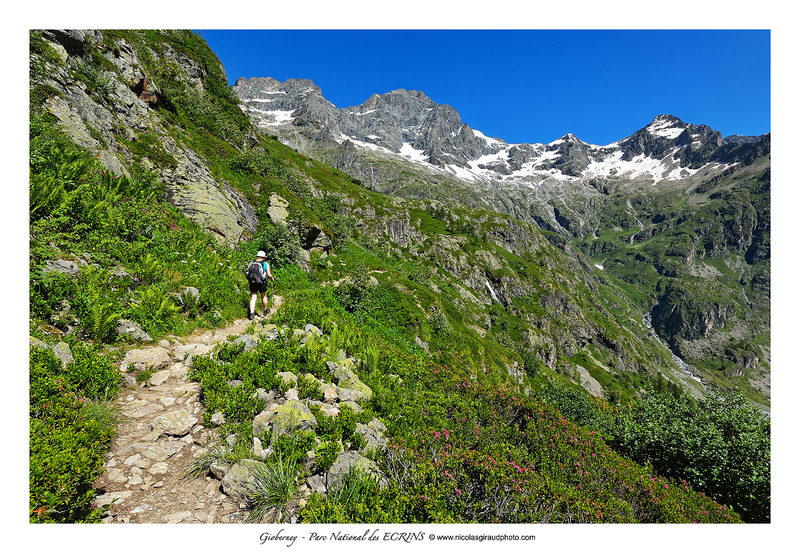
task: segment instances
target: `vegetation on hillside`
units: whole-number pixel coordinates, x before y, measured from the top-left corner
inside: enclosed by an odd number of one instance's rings
[[[201,60],[212,74],[218,63],[200,39],[188,33],[117,33],[153,55],[147,62],[167,101],[158,111],[172,132],[204,156],[212,173],[241,191],[261,220],[256,236],[236,249],[224,245],[165,201],[156,168],[133,155],[124,175],[115,175],[84,150],[72,144],[38,108],[41,95],[33,93],[30,133],[30,335],[51,345],[62,339],[72,347],[75,361],[64,366],[47,348],[31,348],[31,520],[38,522],[96,522],[103,512],[91,509],[92,488],[113,432],[113,400],[118,392],[114,364],[131,344],[116,331],[120,318],[137,323],[154,339],[217,326],[246,313],[247,293],[243,270],[257,249],[267,250],[285,301],[274,322],[291,327],[316,325],[362,363],[359,375],[375,392],[363,415],[346,416],[322,431],[326,441],[352,436],[352,425],[374,414],[387,424],[391,447],[375,456],[389,479],[387,488],[354,473],[347,482],[352,493],[312,497],[301,516],[307,522],[728,522],[769,520],[769,424],[737,398],[694,402],[657,377],[664,349],[645,341],[613,315],[632,319],[634,312],[612,281],[596,277],[534,228],[530,244],[505,248],[501,238],[509,219],[422,202],[411,205],[409,227],[421,233],[420,243],[400,248],[371,231],[359,210],[389,217],[407,213],[392,198],[367,190],[349,177],[261,135],[249,147],[239,140],[253,130],[240,118],[226,88],[210,86],[204,96],[192,96],[174,72],[156,66],[165,43]],[[300,350],[289,341],[264,345],[275,364],[262,364],[266,350],[244,355],[233,349],[195,363],[194,377],[202,381],[207,406],[223,412],[242,444],[252,437],[252,425],[241,424],[260,407],[246,391],[278,385],[274,375],[281,370],[325,376],[322,347]],[[471,302],[457,279],[440,268],[450,257],[443,237],[458,238],[459,253],[485,257],[487,281],[528,289],[505,304]],[[313,254],[307,272],[294,265],[304,227],[316,223],[334,240],[331,255]],[[609,401],[596,399],[572,383],[577,365],[584,368],[609,391]],[[549,335],[568,335],[578,323],[591,330],[591,338],[568,351],[545,340]],[[272,191],[289,202],[289,225],[270,225],[265,214]],[[54,260],[75,262],[77,275],[50,269]],[[235,377],[244,381],[240,392],[215,384]],[[678,435],[700,437],[691,443],[679,442],[683,457],[673,454]],[[613,370],[623,351],[634,370]],[[297,463],[286,479],[303,477]],[[292,452],[287,444],[281,458],[289,464]],[[715,444],[714,457],[704,456],[708,444]],[[740,445],[737,452],[720,444],[725,441]],[[644,432],[657,423],[664,433]]]

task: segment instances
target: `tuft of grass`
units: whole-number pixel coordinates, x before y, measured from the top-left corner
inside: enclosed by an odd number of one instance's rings
[[[248,446],[243,442],[237,442],[234,447],[227,447],[219,444],[211,449],[206,453],[192,459],[184,470],[183,477],[188,479],[202,476],[208,473],[212,465],[217,464],[225,466],[230,466],[244,459],[253,457]]]
[[[284,458],[279,451],[268,462],[255,466],[252,471],[254,481],[247,485],[247,491],[253,506],[245,521],[249,523],[272,522],[281,522],[282,514],[285,505],[297,496],[298,488],[296,480],[299,469],[296,460],[290,455]]]

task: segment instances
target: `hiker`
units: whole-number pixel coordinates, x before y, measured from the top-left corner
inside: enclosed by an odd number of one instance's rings
[[[255,261],[251,262],[248,267],[247,274],[251,296],[249,306],[248,319],[251,320],[256,316],[255,309],[257,296],[260,292],[262,298],[263,312],[263,316],[267,316],[269,310],[268,306],[267,283],[267,279],[274,282],[274,278],[271,272],[270,264],[265,260],[266,254],[261,250],[257,253]]]

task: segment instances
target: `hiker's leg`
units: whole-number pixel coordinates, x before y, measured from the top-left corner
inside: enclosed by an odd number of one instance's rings
[[[262,302],[264,315],[268,314],[269,308],[269,298],[268,294],[266,292],[262,293]]]
[[[257,298],[257,293],[253,293],[252,295],[251,293],[251,297],[249,305],[249,312],[252,313],[255,311],[256,300]]]

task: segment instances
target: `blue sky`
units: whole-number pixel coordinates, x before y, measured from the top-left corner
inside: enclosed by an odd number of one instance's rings
[[[212,30],[202,29],[202,35],[223,63],[231,85],[238,77],[308,78],[320,87],[324,96],[340,108],[361,104],[374,93],[382,94],[398,88],[423,91],[435,102],[453,106],[471,127],[509,142],[549,142],[571,132],[586,142],[604,145],[620,139],[647,125],[656,116],[668,112],[687,123],[705,124],[727,136],[733,134],[755,135],[770,132],[770,30]]]

